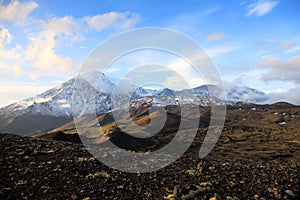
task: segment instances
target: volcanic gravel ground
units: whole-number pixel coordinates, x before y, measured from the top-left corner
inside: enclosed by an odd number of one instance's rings
[[[1,168],[0,199],[165,199],[228,199],[300,199],[300,173],[299,169],[300,163],[296,160],[291,161],[276,159],[269,160],[263,159],[249,160],[251,159],[237,160],[214,158],[212,154],[205,160],[197,158],[197,150],[190,150],[174,163],[162,169],[155,172],[139,174],[133,174],[121,172],[111,169],[93,158],[82,144],[77,144],[66,142],[35,138],[23,137],[6,134],[0,134]]]

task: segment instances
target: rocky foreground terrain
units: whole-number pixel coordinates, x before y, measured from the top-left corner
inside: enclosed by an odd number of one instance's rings
[[[136,174],[125,173],[114,170],[102,164],[93,157],[80,142],[76,135],[65,135],[62,131],[54,137],[23,137],[10,134],[0,134],[1,169],[0,198],[5,199],[211,199],[226,199],[230,200],[245,199],[300,199],[300,108],[283,103],[268,106],[246,105],[239,105],[228,107],[225,125],[221,136],[215,148],[205,159],[198,158],[198,152],[207,128],[205,123],[201,124],[195,140],[188,151],[172,164],[155,172]],[[173,134],[168,134],[161,136],[160,141],[168,141]],[[210,110],[204,110],[202,117],[204,122]]]

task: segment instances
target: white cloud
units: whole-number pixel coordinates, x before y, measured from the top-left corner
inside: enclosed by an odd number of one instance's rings
[[[1,93],[0,102],[0,107],[2,107],[10,104],[22,99],[30,97],[43,92],[49,89],[54,86],[42,86],[38,83],[29,84],[28,82],[9,82],[7,83],[1,83],[0,88]]]
[[[293,88],[284,93],[282,93],[282,100],[289,102],[296,105],[300,105],[300,86],[297,86]]]
[[[300,105],[300,94],[299,96],[300,91],[300,87],[299,85],[288,89],[282,88],[276,89],[269,91],[266,92],[268,97],[268,101],[264,103],[273,103],[281,101],[283,102],[287,102],[291,103],[295,105]]]
[[[267,39],[269,40],[266,40],[262,43],[268,44],[272,44],[276,43],[276,40],[272,39]]]
[[[232,84],[237,85],[247,85],[256,89],[260,88],[267,93],[269,98],[267,103],[273,103],[279,101],[284,101],[289,102],[293,104],[300,105],[300,95],[299,97],[300,89],[299,85],[300,81],[300,72],[299,68],[300,64],[300,54],[285,60],[279,57],[271,56],[266,57],[258,62],[258,66],[252,70],[248,70],[241,74],[231,81]],[[267,82],[269,84],[264,84]]]
[[[182,58],[175,59],[166,66],[178,74],[168,77],[164,83],[165,85],[177,90],[181,89],[188,88],[186,82],[192,87],[196,87],[205,84],[218,84],[218,76],[212,62],[210,60],[207,56],[204,52],[201,54],[194,55],[184,59]],[[188,62],[197,63],[201,69],[195,67]]]
[[[13,64],[11,68],[13,72],[13,76],[16,78],[18,78],[22,76],[23,73],[24,75],[24,70],[22,69],[20,65],[16,64]]]
[[[180,76],[176,75],[168,77],[164,83],[165,85],[175,89],[182,89],[186,88],[186,81],[191,87],[195,87],[206,84],[217,84],[217,85],[221,84],[221,79],[220,81],[219,73],[209,57],[214,58],[221,55],[226,55],[226,54],[235,50],[238,48],[237,46],[221,45],[210,47],[205,49],[205,52],[197,52],[197,54],[189,56],[188,58],[183,59],[181,58],[173,59],[170,63],[166,64],[166,66],[178,73]],[[193,67],[189,62],[193,63],[197,63],[197,65],[200,69]]]
[[[168,76],[164,82],[163,81],[163,85],[171,89],[177,90],[181,90],[190,88],[194,88],[200,86],[208,84],[219,84],[211,77],[205,76],[205,78],[198,74],[198,76],[195,75],[197,74],[190,75],[192,74],[189,74],[189,78],[185,78],[187,74],[182,74],[180,73],[176,74],[176,73],[171,76]]]
[[[214,41],[222,39],[224,36],[224,32],[216,32],[218,33],[214,33],[207,36],[207,40],[210,41]]]
[[[139,16],[137,14],[128,12],[110,12],[104,14],[92,16],[88,16],[84,18],[90,28],[97,31],[100,31],[111,28],[116,28],[125,30],[130,28],[134,26],[139,20]]]
[[[31,78],[34,79],[42,75],[51,76],[56,76],[59,74],[69,75],[73,63],[72,59],[67,57],[61,56],[56,53],[54,49],[56,45],[56,39],[55,41],[56,33],[49,31],[44,31],[39,33],[35,39],[30,43],[26,49],[24,54],[26,59],[29,63],[32,70],[30,73]]]
[[[1,64],[0,62],[1,75],[5,78],[11,77],[15,79],[22,76],[29,77],[32,79],[35,79],[42,75],[47,76],[70,76],[73,71],[71,67],[75,65],[70,58],[58,55],[55,51],[57,36],[64,34],[70,34],[67,29],[62,29],[60,32],[55,29],[46,29],[37,34],[37,36],[33,37],[29,40],[29,44],[25,47],[18,45],[14,47],[6,48],[11,42],[13,38],[8,29],[0,26],[0,56]],[[27,66],[26,70],[23,69]],[[62,18],[63,20],[66,18]]]
[[[300,51],[300,46],[295,46],[297,47],[294,47],[290,49],[287,51],[285,52],[287,53],[291,53],[295,52]]]
[[[1,94],[0,105],[6,105],[21,98],[29,97],[49,89],[49,87],[29,86],[23,87],[16,82],[13,84],[4,86],[4,84],[12,80],[17,81],[20,77],[24,80],[37,79],[41,76],[46,77],[66,78],[73,77],[78,71],[79,64],[75,63],[72,58],[63,53],[56,51],[62,46],[71,46],[75,43],[81,42],[96,31],[101,31],[109,29],[128,29],[135,25],[139,19],[138,15],[134,13],[124,12],[113,12],[91,16],[87,16],[80,18],[73,18],[72,16],[54,17],[47,18],[42,20],[30,15],[38,6],[34,1],[21,2],[15,1],[5,4],[0,0],[0,66],[1,74],[0,78],[1,82]],[[24,38],[19,40],[14,40],[14,35],[12,35],[14,28],[16,28],[24,34]],[[25,21],[27,26],[14,27],[14,25],[25,25]],[[2,20],[6,26],[1,25]]]
[[[55,17],[50,19],[42,24],[42,28],[46,31],[49,31],[58,36],[63,37],[61,38],[65,40],[78,41],[83,41],[85,38],[82,31],[82,25],[80,22],[80,20],[75,20],[73,17],[69,16],[63,16],[65,17],[57,18]]]
[[[0,27],[0,50],[3,49],[5,45],[10,44],[10,43],[12,39],[12,37],[9,31],[7,31],[9,30],[1,26]]]
[[[21,67],[22,61],[22,57],[20,53],[22,51],[22,47],[18,45],[8,50],[7,51],[6,46],[10,44],[13,38],[9,30],[4,27],[0,26],[0,61],[1,59],[0,68],[1,72],[5,77],[13,75],[13,79],[14,78],[20,77],[23,73],[23,71]]]
[[[69,16],[64,16],[66,17],[58,18],[54,18],[50,19],[47,23],[44,23],[43,28],[47,30],[50,30],[57,34],[63,33],[63,34],[68,36],[72,34],[72,27],[77,26],[77,25],[73,18]]]
[[[281,88],[277,88],[275,89],[267,90],[263,91],[267,94],[278,93],[278,94],[281,93],[287,92],[287,89]]]
[[[84,34],[87,32],[80,31],[86,28],[85,20],[92,19],[91,26],[96,26],[99,21],[104,20],[103,29],[114,28],[126,29],[135,24],[137,19],[137,14],[110,12],[102,15],[98,15],[76,19],[70,16],[65,16],[60,18],[54,17],[47,20],[43,20],[38,23],[38,27],[39,32],[29,34],[31,35],[28,39],[28,45],[24,47],[20,46],[4,50],[4,46],[11,43],[12,36],[6,28],[0,26],[0,48],[1,56],[0,54],[1,61],[0,68],[3,69],[9,68],[6,73],[12,75],[16,78],[25,75],[34,80],[41,76],[73,76],[77,69],[77,65],[73,62],[72,58],[58,54],[56,50],[57,46],[67,42],[79,42],[85,39]],[[21,67],[28,66],[26,72]],[[98,31],[103,30],[99,27],[94,27]]]
[[[25,51],[24,55],[31,68],[30,78],[35,79],[42,75],[51,76],[56,76],[61,73],[65,76],[70,76],[71,74],[75,74],[74,63],[72,59],[68,57],[59,55],[55,50],[59,39],[64,42],[69,41],[73,42],[85,40],[84,34],[81,30],[85,28],[84,20],[92,30],[101,31],[110,28],[114,28],[127,29],[134,25],[138,19],[138,15],[127,12],[124,13],[112,12],[100,15],[89,16],[79,19],[75,19],[71,16],[67,16],[60,18],[52,18],[42,23],[42,31],[35,36],[32,36],[30,42]]]
[[[0,4],[0,21],[11,21],[17,24],[21,23],[26,22],[27,17],[29,16],[31,12],[37,8],[38,8],[38,4],[37,3],[33,1],[25,2],[21,2],[21,3],[16,0],[14,0],[9,3],[10,4],[4,5],[3,5],[1,0]]]
[[[217,45],[219,46],[214,46],[206,48],[205,49],[206,53],[207,51],[208,56],[212,57],[213,58],[219,56],[226,55],[226,54],[234,51],[238,49],[239,47],[236,45]]]
[[[195,86],[190,83],[190,81],[188,81],[178,74],[175,74],[172,76],[167,77],[165,81],[163,83],[164,86],[169,88],[171,89],[178,90],[187,89],[192,87]]]
[[[275,0],[259,0],[247,6],[248,12],[247,11],[247,16],[251,16],[254,15],[258,16],[262,16],[272,11],[273,8],[278,5],[279,2]]]
[[[277,41],[273,39],[269,39],[258,43],[257,46],[258,44],[259,49],[261,49],[263,55],[260,57],[265,57],[269,56],[273,54],[284,53],[292,53],[299,50],[298,42],[291,40],[281,41]]]
[[[289,59],[286,61],[278,57],[267,57],[261,61],[260,62],[260,67],[269,71],[263,76],[263,80],[268,81],[277,80],[294,82],[299,84],[300,82],[300,72],[299,68],[300,64],[300,54],[295,56],[294,56]]]
[[[286,41],[284,42],[283,42],[279,45],[283,48],[285,48],[294,47],[297,43],[293,41]]]
[[[251,70],[247,70],[240,74],[235,76],[231,76],[227,81],[229,81],[234,85],[245,85],[256,88],[256,89],[259,88],[258,85],[261,84],[262,81],[261,81],[263,77],[267,70],[263,69],[253,69]]]

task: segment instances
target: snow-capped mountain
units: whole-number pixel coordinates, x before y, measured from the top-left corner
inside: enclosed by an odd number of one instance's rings
[[[68,81],[56,87],[34,97],[22,100],[8,106],[0,109],[0,115],[11,116],[9,115],[17,116],[21,115],[30,111],[34,114],[39,115],[39,114],[49,116],[71,116],[71,106],[72,98],[73,86],[75,82],[76,78],[73,78]],[[97,74],[91,73],[89,79],[89,80],[94,81],[100,80],[97,88],[105,89],[107,91],[111,91],[114,86],[114,84],[107,79],[104,74],[98,73]],[[86,78],[84,74],[81,78]],[[99,89],[99,93],[102,94],[102,93]]]
[[[240,101],[250,103],[254,103],[259,104],[267,101],[268,100],[268,96],[265,93],[252,88],[241,86],[236,86],[231,88],[226,91],[226,96],[228,101],[235,102]]]
[[[176,105],[180,103],[187,104],[195,104],[205,106],[218,102],[220,100],[218,96],[222,91],[218,86],[212,85],[205,85],[194,88],[177,91],[166,88],[158,90],[146,89],[132,85],[128,82],[122,80],[117,84],[101,72],[93,72],[91,73],[84,73],[66,82],[37,96],[21,100],[6,107],[0,108],[0,132],[13,132],[19,134],[27,134],[31,133],[44,132],[60,125],[68,121],[72,120],[72,106],[77,110],[84,110],[88,112],[95,111],[90,109],[96,109],[97,114],[105,113],[112,109],[112,96],[120,104],[114,104],[115,108],[117,106],[127,107],[136,105],[137,101],[143,101],[143,99],[149,104],[160,106],[171,104]],[[264,103],[268,98],[266,94],[257,90],[251,88],[239,86],[226,90],[227,101],[232,102],[242,101],[252,103]],[[91,96],[95,101],[92,107],[87,106],[88,99],[80,98],[75,98],[72,103],[72,95],[79,94],[85,97]],[[74,84],[79,83],[83,85],[81,92],[74,92]],[[131,105],[127,99],[132,99]],[[121,103],[124,99],[126,103]]]
[[[76,77],[64,83],[37,96],[21,100],[6,107],[0,108],[0,132],[13,132],[17,134],[27,134],[47,131],[72,120],[72,111],[71,107],[73,90],[76,79]],[[109,95],[108,91],[112,91],[115,86],[105,75],[99,72],[94,73],[89,73],[81,74],[78,78],[84,80],[89,80],[91,82],[97,82],[97,85],[95,94],[96,104],[95,106],[98,112],[102,113],[108,111],[110,107]],[[82,84],[89,85],[88,81]],[[82,91],[83,93],[87,91]]]
[[[154,96],[156,91],[154,90],[149,89],[145,89],[141,87],[137,87],[139,88],[136,88],[134,92],[131,94],[131,98],[136,99],[140,99],[138,98],[145,97]]]

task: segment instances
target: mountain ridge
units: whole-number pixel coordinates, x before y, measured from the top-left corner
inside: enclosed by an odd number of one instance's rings
[[[215,85],[204,85],[190,89],[185,89],[180,91],[176,91],[168,88],[164,88],[159,90],[146,89],[132,85],[128,82],[121,80],[121,91],[116,91],[116,84],[108,77],[104,74],[100,72],[91,72],[89,73],[84,73],[65,82],[60,85],[33,97],[27,98],[4,107],[0,108],[0,131],[5,132],[11,132],[15,131],[18,134],[29,134],[31,124],[39,124],[49,128],[34,128],[35,132],[44,132],[54,128],[46,125],[47,119],[53,121],[59,121],[66,122],[72,118],[72,105],[78,107],[77,110],[84,109],[96,109],[97,115],[111,111],[112,107],[112,98],[114,97],[127,100],[130,99],[129,103],[119,105],[124,107],[133,106],[135,101],[144,101],[153,105],[160,106],[184,104],[194,104],[202,106],[209,106],[212,104],[224,103],[229,104],[240,102],[260,104],[266,102],[269,96],[264,93],[250,87],[236,86],[229,90],[225,91],[227,100],[223,100],[218,97],[219,93],[222,93],[222,89]],[[84,80],[79,84],[86,84],[86,88],[91,88],[91,94],[95,94],[95,106],[84,108],[81,106],[86,104],[79,98],[72,99],[74,85],[79,80]],[[91,95],[86,91],[82,91],[83,95]],[[53,126],[58,126],[63,124],[58,123],[54,123]],[[21,129],[29,130],[24,133]],[[89,113],[95,110],[88,110]],[[95,88],[91,87],[92,84]]]

